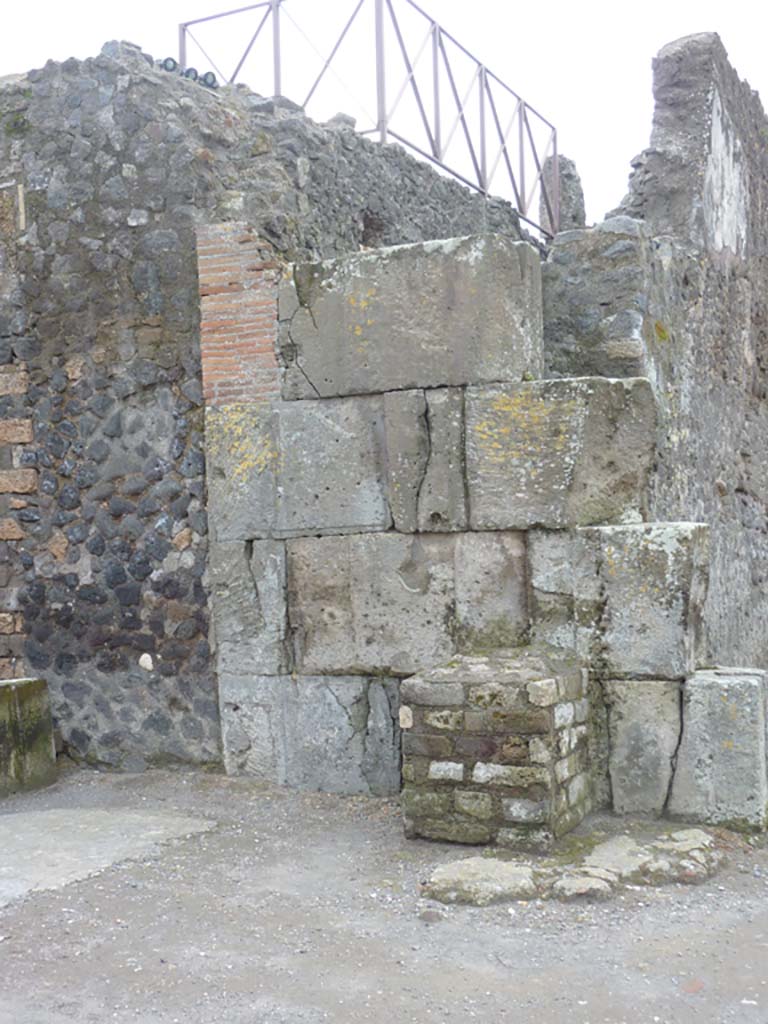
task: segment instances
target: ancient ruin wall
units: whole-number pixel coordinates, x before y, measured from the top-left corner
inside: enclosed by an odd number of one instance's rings
[[[709,34],[685,38],[664,48],[654,63],[656,111],[650,148],[635,160],[629,194],[619,210],[593,229],[564,232],[556,240],[545,268],[545,331],[551,374],[601,373],[611,376],[647,375],[653,382],[660,408],[657,461],[650,481],[649,518],[702,521],[711,526],[711,565],[709,595],[704,614],[707,638],[702,657],[706,664],[768,665],[766,566],[768,562],[768,483],[764,455],[768,439],[766,404],[768,301],[768,123],[757,95],[733,72],[718,36]]]
[[[210,649],[207,580],[208,548],[195,225],[245,220],[284,257],[327,257],[373,245],[468,233],[484,226],[519,238],[517,217],[506,203],[485,202],[393,147],[377,147],[344,125],[318,127],[287,102],[266,101],[241,89],[213,92],[158,70],[136,48],[112,44],[95,60],[64,62],[0,83],[0,582],[3,588],[0,666],[9,675],[31,670],[49,679],[57,725],[73,754],[139,767],[146,759],[219,760],[219,711]]]

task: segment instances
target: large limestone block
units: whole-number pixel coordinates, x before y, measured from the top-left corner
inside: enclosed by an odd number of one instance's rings
[[[596,655],[595,668],[604,677],[644,677],[654,679],[681,679],[694,672],[698,647],[702,608],[706,595],[708,575],[708,527],[695,523],[660,523],[629,526],[603,527],[582,531],[593,545],[603,602],[600,616],[594,625],[593,651]]]
[[[318,532],[385,530],[393,523],[388,502],[383,455],[384,416],[381,399],[377,398],[280,403],[276,414],[279,427],[278,497],[275,525],[276,536],[287,536]],[[403,418],[402,431],[406,438],[417,434],[418,416],[413,414]]]
[[[286,368],[283,397],[290,399],[335,396],[519,379],[540,374],[542,363],[541,284],[540,255],[529,245],[496,234],[392,247],[296,267],[293,281],[284,283],[280,297],[280,349]]]
[[[52,722],[47,683],[38,679],[0,680],[0,796],[24,789],[31,789],[47,785],[55,781],[56,769]]]
[[[614,810],[618,813],[645,813],[660,815],[665,808],[673,769],[673,761],[680,741],[681,719],[680,682],[665,680],[613,680],[604,682],[605,700],[607,704],[610,752],[609,767]]]
[[[211,598],[216,646],[218,672],[239,673],[277,674],[291,669],[287,644],[286,559],[284,542],[271,540],[212,542],[209,552]]]
[[[219,408],[206,408],[205,429],[209,518],[212,537],[218,541],[244,540],[265,535],[274,524],[277,499],[277,475],[279,448],[275,404],[264,401],[250,404],[234,404]]]
[[[649,381],[640,378],[616,381],[599,378],[579,378],[468,388],[466,395],[466,468],[472,529],[526,529],[538,526],[555,528],[613,521],[642,506],[655,443],[655,403]]]
[[[498,646],[519,640],[527,626],[527,607],[524,539],[516,534],[488,534],[481,535],[439,534],[407,536],[394,533],[292,539],[287,542],[288,560],[289,617],[294,634],[297,670],[306,674],[385,673],[404,676],[449,658],[459,645]]]
[[[400,791],[400,746],[397,681],[385,678],[346,677],[320,678],[287,676],[227,675],[220,676],[220,700],[225,767],[229,774],[242,774],[301,789],[343,793],[371,793],[383,796]]]
[[[768,693],[765,673],[754,669],[720,668],[697,672],[685,682],[683,693],[683,730],[669,806],[670,814],[683,820],[764,829],[768,823],[768,768],[766,750],[767,705]]]

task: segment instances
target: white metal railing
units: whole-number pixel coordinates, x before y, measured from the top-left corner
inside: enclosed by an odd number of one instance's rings
[[[392,138],[486,196],[493,194],[510,199],[523,219],[551,236],[559,224],[559,190],[556,128],[464,47],[413,0],[350,0],[345,20],[332,27],[332,44],[320,52],[290,12],[297,9],[296,0],[266,0],[183,23],[179,27],[179,64],[186,69],[191,44],[213,65],[217,67],[192,29],[229,19],[251,20],[251,31],[230,76],[221,75],[228,84],[236,82],[259,46],[262,59],[255,70],[261,78],[252,85],[285,96],[286,80],[293,64],[283,30],[289,24],[313,49],[317,62],[306,92],[290,97],[312,112],[311,105],[339,62],[345,47],[349,48],[353,29],[365,21],[366,11],[372,15],[362,49],[373,44],[375,116],[362,131],[385,143]],[[370,73],[359,42],[354,50],[351,90],[358,91]],[[327,1],[327,21],[339,12],[339,0]],[[552,156],[552,172],[544,175],[545,160]],[[262,79],[271,62],[271,75],[265,85]],[[536,223],[540,208],[545,224]]]

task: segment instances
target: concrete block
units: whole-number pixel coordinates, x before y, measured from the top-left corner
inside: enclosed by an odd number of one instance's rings
[[[599,652],[599,664],[595,666],[603,677],[642,677],[660,679],[684,678],[694,671],[700,640],[700,625],[708,578],[708,527],[694,523],[660,523],[645,525],[597,528],[583,533],[593,544],[604,604],[594,639]]]
[[[294,536],[309,533],[378,530],[388,529],[392,522],[387,496],[382,446],[384,416],[381,397],[340,400],[280,403],[275,414],[279,426],[278,497],[275,519],[275,536]],[[403,449],[415,434],[418,421],[415,410],[402,417]]]
[[[234,404],[219,408],[207,408],[205,421],[208,500],[212,538],[219,541],[242,541],[265,536],[274,525],[277,496],[278,436],[275,407],[269,401],[247,404]]]
[[[0,679],[0,797],[19,790],[38,788],[52,783],[56,776],[56,763],[49,695],[46,682],[38,679]]]
[[[278,674],[291,668],[287,643],[286,560],[284,542],[270,540],[213,542],[209,550],[211,598],[216,645],[216,659],[219,672],[238,674],[256,673],[261,675]]]
[[[480,536],[438,534],[409,536],[390,533],[350,535],[343,537],[307,537],[288,541],[289,616],[295,635],[297,669],[303,673],[380,673],[405,676],[447,659],[464,641],[499,647],[521,637],[527,625],[525,564],[521,537],[487,533]]]
[[[604,682],[604,694],[607,707],[610,751],[609,765],[614,811],[618,813],[644,813],[661,815],[667,801],[675,756],[680,741],[681,717],[680,682],[665,680],[624,680]]]
[[[768,826],[768,774],[766,729],[768,725],[766,672],[745,668],[720,668],[697,672],[685,682],[683,689],[683,730],[668,810],[672,816],[688,821],[760,829]]]
[[[541,276],[539,255],[530,245],[495,234],[393,247],[295,267],[294,279],[297,307],[291,319],[281,323],[280,348],[286,371],[282,396],[289,399],[342,396],[426,387],[452,386],[539,376],[542,367]],[[294,307],[286,295],[281,302],[286,309]]]
[[[655,446],[655,402],[649,381],[641,379],[614,381],[601,378],[581,378],[467,388],[466,397],[466,467],[471,529],[527,529],[539,526],[556,529],[612,521],[641,506]]]
[[[220,679],[220,700],[225,768],[230,775],[243,774],[300,789],[342,793],[394,794],[400,790],[400,744],[397,681],[385,678],[345,677],[325,678],[221,674]]]

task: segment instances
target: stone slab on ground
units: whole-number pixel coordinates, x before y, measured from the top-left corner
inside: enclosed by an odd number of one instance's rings
[[[389,795],[400,791],[400,732],[398,723],[398,683],[394,679],[353,676],[265,676],[221,674],[220,679],[220,700],[225,768],[230,775],[245,775],[306,790],[318,790],[332,793]]]
[[[47,683],[39,679],[0,679],[0,797],[22,789],[30,789],[48,785],[56,778],[56,760],[50,704]]]
[[[595,845],[590,852],[533,860],[497,858],[491,856],[466,858],[441,865],[433,871],[425,890],[425,895],[442,903],[463,903],[482,906],[492,902],[538,899],[603,901],[629,885],[698,884],[710,878],[722,864],[722,857],[712,837],[702,829],[666,830],[650,836],[617,835]]]
[[[768,820],[768,756],[766,731],[768,727],[768,691],[765,672],[747,668],[719,668],[697,672],[685,682],[683,689],[683,731],[669,806],[670,814],[684,820],[754,829],[764,829]]]
[[[33,892],[57,889],[95,874],[121,861],[155,854],[162,844],[208,831],[214,827],[214,823],[205,819],[170,813],[149,813],[127,810],[81,808],[53,809],[0,815],[0,907]]]
[[[555,529],[617,520],[630,511],[639,512],[654,453],[656,412],[652,388],[646,379],[611,380],[587,377],[467,388],[466,399],[467,481],[472,529],[527,529],[535,526]]]
[[[484,235],[397,246],[294,267],[294,277],[283,282],[279,302],[281,356],[286,366],[282,397],[289,399],[326,397],[521,379],[540,376],[542,365],[541,276],[539,253],[530,245],[499,235]]]

